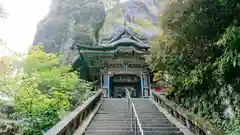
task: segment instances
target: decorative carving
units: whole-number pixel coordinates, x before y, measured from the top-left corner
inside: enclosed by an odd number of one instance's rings
[[[114,76],[113,77],[113,81],[116,82],[136,82],[140,81],[140,78],[138,76],[132,75],[116,75]]]
[[[123,48],[119,48],[118,53],[132,53],[134,50],[132,48],[128,47],[121,47]]]

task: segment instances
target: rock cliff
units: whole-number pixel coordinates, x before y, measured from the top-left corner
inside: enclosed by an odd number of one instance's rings
[[[78,43],[91,46],[97,45],[98,39],[110,37],[115,33],[123,26],[125,21],[127,25],[135,35],[142,37],[150,38],[154,36],[159,33],[158,22],[157,16],[160,11],[161,3],[157,0],[130,0],[117,4],[111,9],[106,12],[105,9],[104,3],[99,0],[52,0],[52,4],[50,10],[48,14],[38,25],[33,45],[41,43],[44,45],[46,52],[59,52],[64,53],[64,62],[73,62],[78,57],[78,53],[76,49],[71,49],[74,41],[78,39]]]
[[[159,23],[158,16],[161,11],[164,4],[164,0],[128,0],[128,1],[115,5],[115,7],[107,12],[106,18],[103,27],[100,32],[100,37],[106,38],[115,34],[119,31],[124,24],[125,20],[127,26],[130,30],[135,35],[139,37],[142,37],[150,39],[158,34],[161,30],[159,27]]]
[[[97,0],[52,0],[52,4],[49,12],[47,16],[41,21],[39,23],[37,27],[37,31],[33,43],[33,45],[39,44],[43,44],[46,52],[60,52],[65,54],[63,55],[68,55],[69,53],[73,53],[78,54],[75,52],[71,52],[70,47],[71,49],[71,44],[76,39],[80,41],[84,44],[91,45],[96,43],[98,33],[104,22],[105,16],[105,9],[104,5],[101,1]]]
[[[38,24],[37,31],[34,42],[33,44],[42,43],[47,45],[49,51],[59,51],[60,45],[66,42],[66,38],[70,37],[73,39],[79,38],[85,41],[84,43],[91,44],[94,42],[96,33],[98,32],[104,22],[105,16],[105,11],[104,4],[97,0],[52,0],[52,4],[48,15]]]

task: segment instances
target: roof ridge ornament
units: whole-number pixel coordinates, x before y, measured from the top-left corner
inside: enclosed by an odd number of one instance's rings
[[[130,40],[131,36],[130,33],[128,31],[127,26],[127,22],[125,17],[124,20],[124,25],[123,29],[124,29],[122,34],[121,37],[122,38],[129,38]]]

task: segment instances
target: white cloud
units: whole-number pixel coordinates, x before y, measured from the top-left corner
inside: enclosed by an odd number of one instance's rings
[[[1,19],[0,26],[0,37],[6,42],[8,47],[17,52],[26,52],[28,48],[32,43],[36,30],[37,23],[47,14],[50,6],[51,0],[0,0],[0,1],[9,14],[9,17],[6,19]],[[0,52],[0,56],[3,55],[7,54],[8,52],[4,51],[6,52]]]

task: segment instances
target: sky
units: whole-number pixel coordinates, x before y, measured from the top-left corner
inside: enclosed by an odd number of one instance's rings
[[[9,15],[7,19],[0,19],[0,38],[6,43],[8,48],[9,48],[15,52],[26,53],[29,47],[32,43],[36,32],[36,29],[38,22],[46,16],[49,10],[51,2],[51,0],[0,0],[0,4],[3,4],[3,9],[4,7],[9,14]],[[4,49],[1,45],[0,48],[0,57],[2,56],[11,55],[11,53],[8,49]],[[119,0],[123,2],[128,0]]]
[[[45,17],[47,13],[48,13],[51,2],[51,0],[0,0],[0,4],[3,4],[3,9],[4,7],[9,14],[9,15],[7,19],[1,19],[0,22],[0,36],[10,49],[14,51],[19,52],[26,53],[30,45],[32,44],[34,36],[36,31],[36,27],[39,21]],[[9,55],[9,53],[6,48],[3,51],[1,47],[0,50],[0,56]]]

